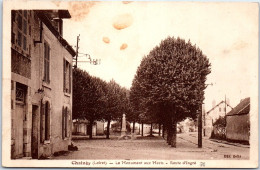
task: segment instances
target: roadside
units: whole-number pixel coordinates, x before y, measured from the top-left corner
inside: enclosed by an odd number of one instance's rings
[[[73,140],[74,145],[76,145],[79,149],[78,151],[70,152],[65,155],[59,155],[50,159],[87,159],[114,160],[139,160],[180,160],[184,159],[203,160],[225,160],[225,155],[231,155],[232,159],[249,159],[249,148],[240,147],[211,141],[207,139],[203,139],[203,148],[197,148],[197,138],[192,134],[177,134],[177,148],[170,147],[163,138],[159,136],[151,137],[142,137],[138,134],[136,139],[122,140],[118,140],[118,136],[111,136],[110,139],[105,139],[105,136],[102,137],[100,136],[91,140]],[[232,157],[234,155],[237,157]]]

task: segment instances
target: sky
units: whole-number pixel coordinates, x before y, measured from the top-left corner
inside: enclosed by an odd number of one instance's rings
[[[234,3],[172,2],[75,2],[65,2],[53,1],[51,5],[58,8],[68,8],[73,18],[64,20],[64,38],[75,48],[77,37],[80,33],[79,50],[80,61],[85,59],[83,54],[88,54],[94,59],[101,59],[100,65],[94,65],[84,62],[78,63],[78,67],[87,71],[92,75],[99,77],[107,81],[113,79],[123,87],[130,88],[135,74],[143,56],[147,55],[155,46],[159,45],[161,41],[169,36],[179,37],[188,41],[200,48],[204,54],[208,57],[211,64],[211,72],[207,77],[207,83],[213,83],[213,86],[208,86],[205,92],[205,100],[204,100],[206,111],[212,107],[212,101],[215,100],[217,104],[226,97],[230,100],[230,105],[234,107],[238,104],[241,99],[251,96],[254,91],[253,87],[258,80],[257,68],[258,60],[258,9],[256,3]]]

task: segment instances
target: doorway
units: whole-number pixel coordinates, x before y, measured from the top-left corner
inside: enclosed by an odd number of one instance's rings
[[[38,159],[38,136],[39,132],[38,128],[39,116],[39,107],[37,105],[33,105],[32,108],[32,123],[31,140],[31,155],[33,159]]]
[[[14,127],[15,131],[15,158],[19,158],[23,157],[23,125],[24,105],[20,103],[16,103],[15,118],[15,125],[14,123],[15,129]]]

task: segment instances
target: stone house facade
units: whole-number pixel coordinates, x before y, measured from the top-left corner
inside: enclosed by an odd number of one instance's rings
[[[71,122],[73,122],[72,127],[72,134],[75,135],[89,135],[90,133],[90,125],[88,120],[75,119]],[[93,136],[104,135],[104,122],[100,121],[96,121],[93,123],[92,130],[92,134]]]
[[[37,159],[41,157],[47,157],[58,151],[68,150],[68,146],[71,142],[72,94],[72,64],[73,58],[76,54],[72,47],[62,37],[62,30],[63,24],[62,19],[66,19],[71,17],[67,10],[12,10],[11,15],[11,107],[11,159],[26,157],[30,157]]]
[[[213,125],[216,120],[220,117],[224,117],[227,113],[233,109],[230,105],[229,102],[229,100],[225,101],[222,101],[217,104],[218,105],[214,104],[217,102],[213,101],[212,104],[212,108],[204,114],[203,126],[203,130],[204,136],[210,137],[213,130]]]

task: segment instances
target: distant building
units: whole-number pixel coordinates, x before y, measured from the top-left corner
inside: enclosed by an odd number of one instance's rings
[[[67,10],[12,10],[11,13],[11,71],[11,159],[26,157],[38,158],[51,156],[53,153],[64,150],[68,150],[68,146],[71,142],[72,92],[72,60],[76,53],[70,45],[62,37],[63,33],[63,19],[72,18]]]
[[[204,116],[203,125],[203,129],[205,136],[211,137],[210,136],[213,129],[213,125],[214,123],[220,116],[223,117],[230,111],[233,109],[230,105],[229,102],[228,98],[226,102],[224,101],[219,102],[216,106],[216,104],[215,99],[212,103],[212,108],[207,112],[202,116]]]
[[[88,120],[84,120],[77,119],[73,120],[72,130],[72,134],[75,135],[90,135],[91,131],[90,133],[90,127],[89,122]],[[97,121],[93,123],[92,130],[92,134],[93,136],[104,135],[104,122],[98,121]]]
[[[249,142],[250,134],[250,97],[243,99],[234,109],[227,114],[226,121],[226,138],[227,140],[231,140],[244,141]]]
[[[182,121],[177,124],[177,132],[180,133],[184,133],[193,132],[197,131],[196,121],[191,119],[192,118],[186,118],[186,119]]]

